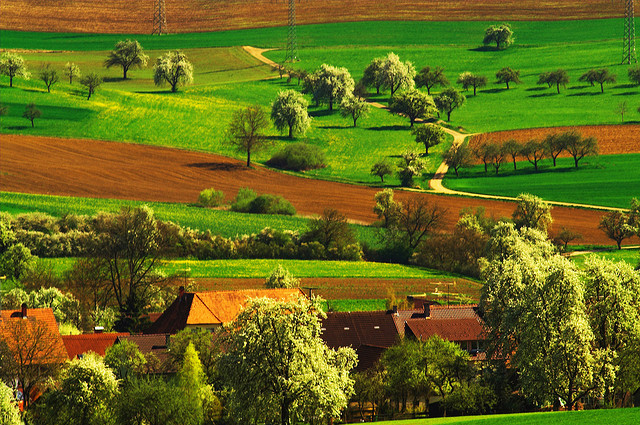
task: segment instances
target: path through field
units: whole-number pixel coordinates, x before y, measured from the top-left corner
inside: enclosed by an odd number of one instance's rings
[[[356,222],[371,223],[377,219],[372,210],[374,194],[380,189],[300,177],[272,171],[262,167],[247,168],[242,161],[211,154],[142,145],[102,141],[11,135],[2,135],[2,154],[0,158],[0,190],[13,192],[151,201],[194,203],[202,189],[212,187],[223,191],[230,200],[241,187],[250,187],[258,192],[281,195],[290,200],[300,215],[321,214],[325,208],[335,208]],[[453,228],[462,209],[483,206],[488,214],[497,218],[511,216],[515,206],[512,202],[439,195],[417,192],[398,190],[395,197],[403,202],[412,197],[422,197],[447,209],[445,225],[448,229]],[[607,244],[611,243],[597,227],[603,212],[587,209],[556,207],[553,211],[554,229],[569,228],[583,235],[582,244]]]

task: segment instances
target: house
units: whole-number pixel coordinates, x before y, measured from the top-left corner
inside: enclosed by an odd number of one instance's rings
[[[306,296],[300,288],[290,289],[273,289],[226,291],[185,292],[182,286],[177,298],[155,321],[145,333],[150,334],[174,334],[184,329],[202,328],[212,331],[227,323],[232,322],[246,305],[249,299],[265,297],[280,300],[286,300],[296,296]]]
[[[93,334],[71,335],[63,335],[62,340],[66,349],[69,359],[80,358],[86,353],[93,352],[104,357],[106,350],[114,344],[118,337],[130,335],[127,333],[102,333],[98,332]]]
[[[363,371],[374,366],[381,356],[384,350],[394,345],[400,338],[394,320],[393,311],[370,311],[368,312],[328,312],[326,318],[322,320],[321,328],[322,332],[321,337],[328,347],[335,349],[342,347],[352,347],[358,356],[358,364],[354,370]]]
[[[168,351],[168,347],[170,342],[170,334],[156,334],[134,335],[125,334],[116,338],[115,345],[125,340],[136,344],[147,361],[146,366],[148,373],[168,373],[175,372],[175,369],[171,362]]]
[[[414,317],[405,319],[405,336],[415,338],[424,341],[436,334],[443,339],[457,343],[460,347],[471,355],[472,360],[484,360],[484,349],[486,337],[484,332],[482,320],[477,313],[477,305],[461,305],[445,306],[427,305],[424,309],[424,317],[418,318]]]
[[[58,325],[51,308],[44,308],[28,309],[26,304],[23,304],[20,310],[0,310],[0,353],[6,373],[14,374],[19,391],[27,396],[23,397],[25,409],[32,400],[38,399],[40,393],[37,387],[46,381],[56,369],[68,359],[68,355],[58,329]]]

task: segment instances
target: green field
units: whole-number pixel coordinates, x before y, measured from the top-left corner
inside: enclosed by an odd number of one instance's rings
[[[625,208],[629,207],[631,199],[640,195],[640,154],[628,154],[626,155],[607,155],[582,159],[577,170],[572,158],[559,158],[555,169],[550,159],[543,160],[539,166],[539,171],[535,172],[533,166],[528,162],[518,162],[518,170],[514,172],[512,164],[507,162],[501,167],[499,175],[495,176],[495,171],[490,168],[486,175],[482,164],[469,169],[460,170],[460,177],[456,178],[454,173],[450,172],[444,182],[446,187],[456,190],[514,197],[522,193],[533,193],[547,200]]]
[[[623,250],[611,249],[588,254],[583,254],[570,257],[579,268],[583,268],[587,258],[591,256],[597,256],[612,261],[618,262],[622,261],[627,263],[634,267],[636,267],[640,262],[640,250],[636,249],[625,249]]]
[[[419,68],[425,66],[443,66],[451,82],[463,71],[471,71],[490,76],[490,84],[452,115],[452,124],[473,132],[558,125],[618,123],[615,107],[621,101],[640,103],[640,88],[629,85],[625,66],[619,65],[620,43],[618,39],[620,20],[556,22],[517,22],[513,24],[517,43],[503,52],[478,48],[485,22],[370,22],[300,26],[299,31],[301,61],[295,65],[311,70],[324,62],[347,67],[357,80],[370,59],[393,51]],[[280,80],[261,80],[274,73],[237,47],[215,47],[247,44],[281,48],[282,27],[228,32],[172,35],[163,38],[139,37],[153,59],[166,48],[189,47],[187,52],[195,64],[195,84],[173,95],[152,85],[151,68],[131,71],[132,79],[122,83],[119,69],[104,70],[101,66],[108,50],[122,35],[84,35],[2,32],[1,46],[61,50],[53,53],[24,53],[34,73],[42,62],[51,62],[60,67],[68,61],[77,61],[83,70],[99,70],[109,80],[90,101],[86,101],[78,84],[57,83],[51,94],[45,93],[42,82],[17,80],[15,89],[0,88],[4,104],[9,106],[9,115],[1,120],[2,132],[91,138],[170,146],[242,157],[223,143],[223,134],[234,110],[244,105],[256,103],[268,107],[279,89],[299,87]],[[311,108],[312,128],[303,139],[326,150],[328,167],[308,174],[317,177],[371,184],[377,180],[368,174],[372,162],[383,157],[394,158],[408,147],[420,149],[409,135],[407,121],[376,109],[354,129],[336,112],[327,115],[325,108]],[[604,93],[575,81],[586,70],[607,65],[618,77],[618,83],[608,86]],[[572,81],[561,94],[535,84],[539,73],[560,67],[567,69]],[[523,83],[508,90],[493,82],[493,74],[504,65],[520,69]],[[33,130],[21,116],[24,105],[34,101],[44,112]],[[254,157],[260,163],[290,141],[270,129],[275,144],[270,149]],[[439,152],[447,148],[446,144],[434,149],[427,174],[435,169]],[[283,59],[282,49],[266,53],[273,59]],[[640,120],[635,108],[631,108],[627,120]],[[388,184],[398,184],[393,177]]]
[[[156,217],[161,220],[172,221],[182,226],[203,231],[209,230],[214,234],[230,238],[245,234],[257,233],[267,227],[280,230],[289,230],[303,232],[307,229],[308,219],[294,216],[254,214],[245,214],[228,211],[202,208],[197,206],[177,203],[146,202],[110,199],[104,199],[69,197],[0,192],[0,211],[16,214],[39,211],[58,217],[66,213],[73,213],[85,215],[94,215],[98,212],[116,212],[123,206],[139,207],[146,204],[153,209]],[[376,246],[378,242],[376,229],[371,227],[359,225],[350,225],[359,241],[366,242],[372,246]]]
[[[523,413],[518,414],[458,417],[393,421],[380,422],[385,425],[455,425],[459,424],[472,425],[544,425],[548,424],[559,425],[600,425],[606,423],[620,425],[627,425],[637,424],[640,419],[640,408],[593,410],[565,412]]]

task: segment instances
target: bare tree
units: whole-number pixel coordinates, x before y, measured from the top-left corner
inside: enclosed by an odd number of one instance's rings
[[[251,166],[251,152],[260,150],[268,144],[269,139],[267,139],[263,132],[267,128],[269,121],[266,113],[262,107],[258,105],[254,105],[240,109],[235,112],[227,132],[227,141],[239,151],[247,154],[247,167]]]

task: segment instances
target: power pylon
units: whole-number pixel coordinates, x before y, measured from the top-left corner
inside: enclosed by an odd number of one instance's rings
[[[635,23],[634,4],[635,0],[626,0],[624,24],[623,45],[623,58],[622,63],[625,64],[637,63],[637,59],[635,45]]]
[[[298,56],[296,15],[295,4],[296,0],[288,0],[289,5],[288,8],[288,32],[286,49],[285,56],[285,62],[295,62],[299,60]]]
[[[153,29],[152,34],[157,34],[159,35],[166,34],[167,30],[166,18],[165,11],[165,0],[156,0],[155,11],[154,9],[153,25]]]

